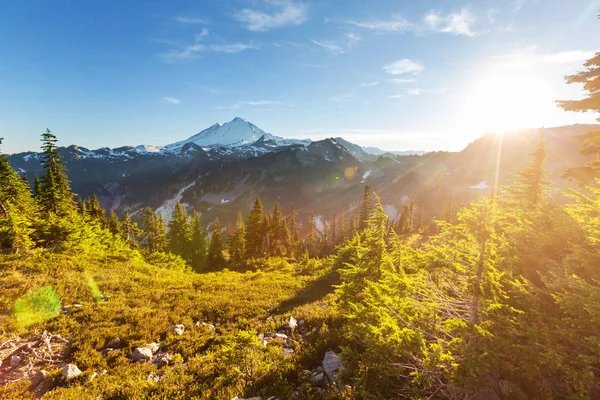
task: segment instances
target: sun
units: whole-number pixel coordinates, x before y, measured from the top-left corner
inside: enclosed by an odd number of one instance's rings
[[[492,131],[500,133],[525,128],[531,128],[543,126],[556,114],[557,110],[554,102],[555,94],[548,82],[533,69],[491,69],[473,80],[471,85],[464,93],[463,101],[459,103],[459,111],[456,117],[456,130],[467,135],[473,135],[478,136],[484,133]]]

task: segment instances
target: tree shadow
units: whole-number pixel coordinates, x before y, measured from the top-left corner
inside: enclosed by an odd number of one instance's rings
[[[326,274],[312,282],[307,286],[297,292],[295,296],[280,303],[276,310],[279,313],[284,313],[289,311],[296,307],[311,303],[320,299],[331,293],[333,293],[335,285],[341,284],[341,279],[337,271],[333,269]]]

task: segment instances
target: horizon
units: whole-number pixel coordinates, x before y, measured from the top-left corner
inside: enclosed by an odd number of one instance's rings
[[[4,136],[3,152],[10,153],[39,150],[39,136],[48,126],[65,146],[73,144],[88,148],[134,146],[142,144],[161,146],[186,138],[218,121],[228,121],[239,114],[265,131],[281,137],[317,140],[339,136],[353,143],[392,151],[415,150],[459,150],[487,132],[597,123],[592,115],[563,112],[554,105],[556,99],[581,99],[582,85],[565,85],[564,76],[580,71],[582,63],[593,55],[599,0],[550,1],[518,0],[511,1],[487,0],[476,3],[455,0],[390,4],[381,0],[366,5],[353,0],[340,7],[332,2],[284,0],[233,0],[204,5],[188,1],[150,4],[106,2],[100,5],[34,2],[8,5],[0,19],[6,34],[0,37],[5,59],[0,69],[0,136]]]

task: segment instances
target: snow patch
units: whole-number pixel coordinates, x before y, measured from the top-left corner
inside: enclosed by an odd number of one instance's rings
[[[372,171],[370,170],[367,171],[363,174],[361,183],[364,183],[366,179],[370,176]]]
[[[483,181],[477,185],[471,186],[469,187],[472,189],[488,189],[491,187],[485,182],[487,181]]]
[[[162,216],[166,223],[170,221],[173,213],[178,202],[180,202],[183,196],[184,192],[196,184],[196,180],[191,183],[183,187],[176,193],[174,197],[165,201],[156,211],[156,213]]]
[[[395,205],[391,204],[385,204],[382,206],[385,213],[389,218],[393,220],[398,218],[400,213],[399,212]]]

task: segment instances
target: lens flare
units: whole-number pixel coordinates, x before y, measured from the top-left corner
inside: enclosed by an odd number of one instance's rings
[[[13,311],[15,317],[18,325],[22,327],[27,327],[53,318],[59,315],[61,308],[61,304],[57,294],[52,287],[47,286],[34,289],[25,295],[20,297],[14,302]]]

